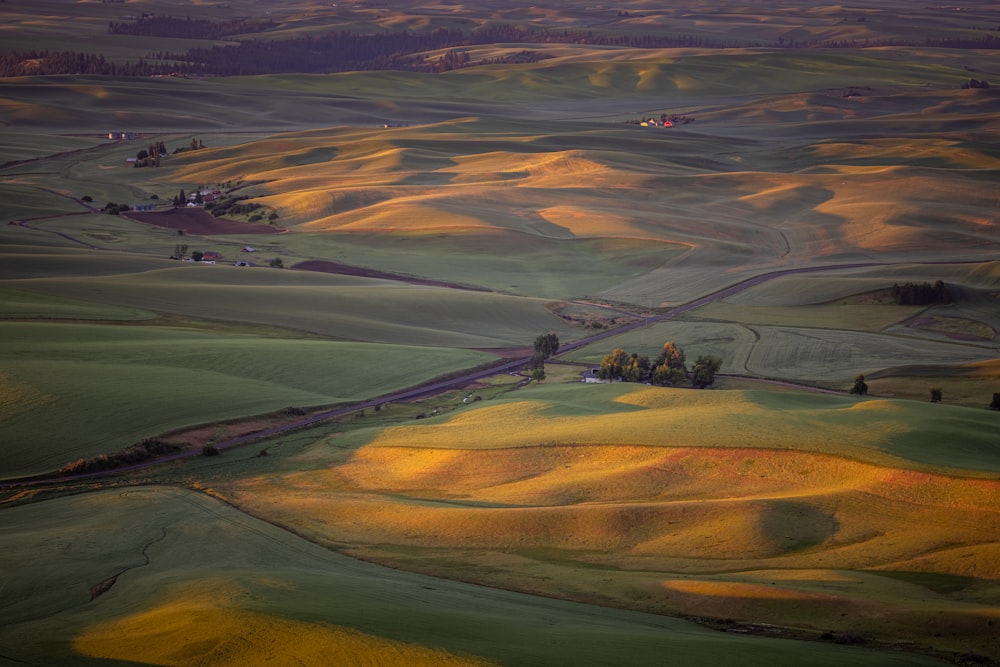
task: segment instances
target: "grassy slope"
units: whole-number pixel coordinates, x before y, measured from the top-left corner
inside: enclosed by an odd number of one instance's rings
[[[864,636],[994,654],[1000,651],[988,623],[995,609],[1000,558],[995,508],[999,493],[992,412],[894,401],[737,391],[701,391],[577,385],[539,387],[418,425],[355,431],[312,446],[277,471],[215,484],[226,497],[317,540],[365,557],[405,568],[638,609],[772,622],[813,631],[856,632]],[[951,638],[928,640],[927,627],[953,631]]]
[[[935,50],[654,52],[557,46],[557,59],[531,66],[473,69],[440,76],[376,73],[199,81],[117,81],[67,77],[5,81],[0,89],[0,135],[11,156],[25,157],[89,145],[59,132],[92,132],[96,149],[3,171],[4,220],[81,210],[43,187],[107,201],[141,201],[205,181],[241,177],[268,181],[247,191],[278,208],[297,233],[268,242],[267,251],[293,258],[326,258],[550,297],[595,293],[644,306],[678,303],[766,267],[857,259],[980,256],[995,246],[994,211],[996,96],[957,90],[958,82],[994,70],[994,54]],[[311,536],[400,566],[670,614],[692,613],[909,639],[1000,656],[990,628],[996,609],[996,545],[982,534],[995,524],[996,485],[912,472],[906,460],[995,470],[988,413],[914,403],[703,393],[673,410],[612,403],[554,395],[541,390],[557,420],[541,419],[540,404],[501,407],[401,434],[428,433],[425,448],[369,447],[359,435],[340,440],[361,448],[355,459],[328,472],[251,479],[226,491],[293,524],[318,517],[328,523],[302,526]],[[141,317],[150,297],[160,309],[295,326],[332,335],[369,335],[462,345],[522,342],[554,326],[537,301],[471,298],[368,282],[255,273],[183,273],[173,264],[85,256],[66,238],[4,225],[4,278],[45,278],[4,289],[11,316]],[[300,622],[329,619],[331,593],[314,602],[301,591],[328,590],[298,569],[263,592],[259,570],[241,579],[184,565],[191,546],[172,549],[155,565],[180,564],[147,585],[179,584],[161,603],[123,594],[108,623],[81,634],[80,651],[167,661],[194,658],[157,642],[149,626],[191,633],[190,609],[221,634],[239,621],[268,637],[253,658],[270,653],[278,631],[300,638],[296,645],[360,652],[356,636]],[[615,638],[601,610],[593,626],[567,620],[572,635],[531,634],[537,618],[522,608],[485,620],[494,638],[501,624],[527,615],[529,628],[501,626],[519,642],[437,639],[436,624],[405,625],[379,611],[351,623],[383,660],[444,659],[411,646],[473,654],[523,665],[525,635],[540,663],[671,655],[714,664],[738,660],[798,664],[862,659],[824,646],[775,645],[776,653],[756,653],[727,633],[684,646]],[[886,338],[835,333],[824,348],[801,327],[776,330],[756,344],[745,322],[789,315],[758,309],[788,303],[756,290],[721,322],[675,322],[627,338],[630,349],[677,339],[691,355],[726,350],[726,360],[763,359],[782,348],[788,373],[812,379],[935,356],[942,347],[925,335],[901,354],[882,355]],[[833,7],[767,16],[720,15],[715,5],[670,9],[634,2],[627,23],[664,30],[711,31],[765,39],[879,35],[896,28],[914,36],[982,20],[951,12],[913,26],[910,4],[892,3],[862,25]],[[94,505],[38,504],[13,533],[25,613],[53,610],[40,590],[63,565],[37,557],[50,534],[68,534],[59,513],[82,524],[91,549],[99,527],[119,524],[116,500],[92,495]],[[96,245],[165,257],[178,238],[118,220],[87,216],[33,222]],[[104,145],[101,135],[116,128],[164,132],[171,147],[196,132],[210,147],[153,171],[127,169],[123,161],[144,145]],[[36,367],[3,385],[4,404],[32,410],[48,397],[34,383],[66,372]],[[626,118],[675,110],[698,117],[697,123],[665,136],[619,125]],[[497,20],[546,18],[572,27],[595,17],[565,17],[565,3],[544,2],[534,11],[495,8]],[[65,615],[5,630],[10,637],[65,637],[97,619],[82,617],[68,634]],[[479,443],[484,433],[524,438],[509,449],[465,452],[440,435],[454,432]],[[297,356],[318,341],[255,340],[250,350]],[[288,597],[239,614],[217,602],[271,595],[287,584]],[[244,143],[252,130],[303,130],[341,124],[365,126],[291,134],[264,142]],[[730,426],[722,449],[669,449],[664,444],[698,444],[721,423]],[[339,463],[344,455],[323,443],[292,466]],[[182,510],[168,532],[194,534],[205,518]],[[788,325],[839,323],[830,310],[779,320]],[[390,328],[370,300],[389,299],[406,321]],[[92,302],[48,298],[25,311],[25,293],[42,289]],[[149,535],[111,549],[138,562]],[[607,432],[647,440],[648,447],[590,440]],[[820,442],[867,463],[796,449]],[[175,344],[195,334],[152,328],[155,342]],[[878,328],[883,314],[854,313],[852,327]],[[323,21],[310,15],[287,30],[318,31]],[[242,336],[199,331],[195,337],[242,343]],[[859,100],[842,98],[844,86],[872,86]],[[206,403],[227,399],[236,381],[222,383]],[[814,294],[815,285],[788,280],[788,292]],[[140,647],[115,642],[123,633],[150,638]],[[962,316],[980,318],[994,302],[985,299]],[[253,308],[260,293],[279,310],[269,314]],[[29,661],[53,652],[30,639]],[[223,351],[222,376],[243,365]],[[108,568],[103,554],[83,559],[88,568]],[[191,371],[177,366],[165,378],[183,383]],[[191,240],[235,247],[244,239]],[[232,547],[217,562],[254,551]],[[51,258],[30,244],[60,246]],[[383,122],[412,123],[410,128],[377,129]],[[448,618],[443,625],[468,630],[467,622]],[[986,364],[982,388],[998,375]],[[834,352],[848,338],[852,357]],[[696,248],[679,257],[672,242]],[[453,20],[444,14],[414,28]],[[316,313],[317,299],[337,312]],[[780,439],[792,452],[768,450]],[[112,307],[92,303],[98,290]]]
[[[290,406],[313,406],[355,401],[401,389],[453,370],[476,365],[492,358],[488,355],[455,350],[313,340],[263,339],[252,334],[220,333],[167,327],[37,323],[2,323],[0,329],[3,346],[3,438],[9,450],[2,474],[12,476],[48,471],[77,458],[115,452],[141,439],[191,425],[268,412]]]
[[[177,665],[200,661],[234,665],[262,659],[417,665],[518,664],[522,665],[595,664],[661,664],[665,654],[692,666],[726,663],[784,665],[810,664],[909,665],[940,663],[912,656],[888,655],[863,649],[717,634],[679,620],[531,597],[401,573],[340,557],[198,494],[174,489],[139,488],[123,493],[111,491],[40,503],[4,511],[5,566],[22,574],[5,582],[3,641],[6,659],[87,665],[114,658]],[[118,574],[112,589],[89,602],[90,587]],[[30,583],[43,578],[48,584],[42,593]]]

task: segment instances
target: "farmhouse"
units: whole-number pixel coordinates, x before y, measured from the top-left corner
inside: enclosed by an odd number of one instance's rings
[[[594,367],[583,372],[582,376],[582,380],[584,383],[597,384],[612,383],[614,380],[603,379],[598,376],[599,368]]]
[[[215,251],[205,251],[202,256],[202,261],[217,261],[222,259],[222,253]]]

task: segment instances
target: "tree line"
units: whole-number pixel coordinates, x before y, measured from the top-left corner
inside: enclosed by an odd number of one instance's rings
[[[107,34],[195,39],[219,40],[236,35],[264,32],[274,26],[273,19],[249,20],[242,18],[225,21],[214,21],[207,19],[193,19],[189,16],[183,19],[167,15],[145,15],[134,21],[117,23],[109,22]]]
[[[916,305],[947,304],[952,302],[952,297],[946,285],[940,279],[933,284],[926,282],[918,284],[908,282],[902,285],[894,284],[892,288],[892,297],[897,305]]]
[[[726,48],[772,46],[776,44],[710,38],[706,36],[645,34],[611,34],[571,30],[540,30],[507,24],[480,26],[470,32],[454,29],[441,29],[420,33],[405,31],[362,33],[342,31],[277,40],[244,39],[231,45],[193,48],[183,53],[156,52],[132,62],[110,61],[100,54],[43,50],[8,50],[0,54],[0,77],[60,74],[125,76],[180,75],[193,76],[226,76],[289,73],[325,73],[368,70],[394,70],[436,72],[499,62],[534,62],[546,56],[529,50],[513,56],[475,61],[456,51],[431,61],[421,52],[497,43],[581,44],[635,48]],[[113,34],[215,39],[266,31],[274,24],[269,21],[232,21],[218,22],[153,15],[130,23],[110,23],[108,30]],[[943,48],[1000,48],[1000,36],[990,33],[956,39],[852,41],[804,43],[779,41],[777,45],[804,48],[864,48],[888,46],[931,46]]]
[[[597,375],[599,379],[610,381],[645,382],[660,386],[672,386],[688,380],[694,388],[702,389],[712,385],[722,362],[720,358],[712,355],[700,355],[689,370],[686,364],[686,356],[682,349],[674,343],[667,341],[658,356],[652,363],[647,356],[634,353],[628,354],[621,348],[616,348],[602,359]]]

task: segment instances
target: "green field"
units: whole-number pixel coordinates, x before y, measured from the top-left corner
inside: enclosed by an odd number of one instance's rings
[[[42,664],[255,664],[263,662],[412,665],[658,665],[987,664],[999,660],[1000,550],[997,412],[986,408],[1000,387],[1000,235],[995,221],[1000,167],[1000,52],[991,48],[1000,13],[986,0],[950,7],[889,0],[855,6],[627,0],[612,8],[562,3],[319,3],[309,0],[65,2],[0,3],[2,56],[19,49],[25,75],[0,79],[0,437],[5,446],[1,493],[0,662]],[[282,40],[338,32],[407,31],[412,38],[459,30],[465,43],[410,54],[406,72],[363,59],[355,71],[219,76],[41,75],[42,50],[96,53],[117,64],[257,40],[269,42],[268,62],[283,62]],[[541,383],[505,372],[410,401],[391,401],[256,443],[91,480],[10,487],[11,478],[45,473],[152,438],[185,443],[191,451],[322,409],[354,405],[503,359],[527,359],[537,335],[587,343],[547,364]],[[707,390],[577,381],[616,347],[655,359],[666,341],[722,360],[720,378]],[[107,25],[149,12],[208,21],[261,20],[263,30],[214,37],[110,35]],[[195,218],[172,210],[180,191],[241,198],[243,210]],[[951,303],[897,306],[884,296],[894,283],[945,282]],[[111,204],[156,208],[152,223],[103,212]],[[537,31],[530,42],[478,40],[504,27]],[[167,150],[156,167],[134,167],[129,161],[162,140]],[[868,397],[847,394],[857,374],[867,377]],[[215,264],[169,258],[221,252]],[[467,56],[471,66],[431,73]],[[663,117],[674,127],[639,125]]]
[[[912,656],[888,656],[873,650],[720,634],[680,620],[521,595],[398,572],[339,556],[201,495],[179,489],[140,487],[124,492],[108,491],[5,510],[1,529],[6,545],[3,564],[21,576],[5,579],[3,640],[6,660],[87,665],[106,661],[151,660],[164,665],[206,661],[216,664],[237,664],[267,656],[279,661],[291,660],[420,665],[616,663],[625,655],[632,664],[657,664],[666,652],[696,666],[739,660],[752,644],[755,664],[794,664],[931,665],[944,663]],[[117,576],[113,586],[96,600],[90,600],[91,587]],[[226,635],[254,628],[252,642],[234,642]],[[49,638],[42,646],[32,639],[40,635]],[[44,578],[44,588],[31,585]]]

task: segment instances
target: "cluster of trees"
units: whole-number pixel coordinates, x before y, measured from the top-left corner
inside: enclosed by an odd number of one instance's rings
[[[143,149],[138,152],[133,167],[156,167],[160,166],[160,158],[168,154],[164,141],[158,141],[149,144],[147,148]],[[193,137],[189,146],[182,146],[174,149],[173,154],[182,153],[188,151],[206,148],[203,142]]]
[[[141,58],[135,62],[115,62],[106,60],[103,55],[70,51],[53,51],[45,50],[8,50],[0,54],[0,77],[69,74],[117,76],[128,77],[170,73],[170,69],[165,67],[154,67]]]
[[[184,152],[197,150],[206,148],[203,141],[196,138],[192,137],[191,141],[188,146],[182,146],[177,148],[172,152],[175,154],[183,153]]]
[[[964,82],[961,89],[988,89],[990,86],[987,80],[978,80],[972,77],[968,82]]]
[[[163,141],[156,141],[148,145],[147,149],[140,150],[137,154],[134,167],[159,167],[161,157],[167,155],[167,150]]]
[[[941,280],[937,280],[933,285],[927,282],[919,284],[909,282],[902,285],[894,284],[892,288],[892,296],[897,305],[926,305],[938,303],[946,304],[952,301],[951,295],[946,285]]]
[[[684,115],[672,114],[668,116],[666,113],[662,113],[658,119],[652,116],[648,117],[644,116],[638,119],[629,119],[625,121],[626,124],[639,125],[643,123],[665,125],[667,121],[675,125],[685,125],[695,121],[695,118]]]
[[[715,40],[704,36],[637,34],[596,34],[591,31],[560,31],[538,30],[507,24],[482,26],[467,33],[461,30],[441,29],[420,34],[403,31],[363,34],[344,31],[279,40],[243,40],[232,45],[190,49],[184,53],[157,52],[131,63],[107,61],[102,55],[62,51],[9,50],[0,56],[0,77],[46,74],[84,74],[117,76],[192,75],[228,76],[279,73],[323,73],[363,70],[404,70],[434,72],[498,62],[494,60],[472,61],[467,54],[456,52],[434,61],[427,61],[421,52],[483,44],[516,43],[584,44],[638,48],[730,48],[774,45],[740,40]],[[127,23],[110,23],[109,33],[213,39],[268,30],[273,24],[268,21],[232,21],[218,22],[154,16]],[[856,41],[801,43],[779,39],[780,46],[815,48],[862,48],[888,46],[1000,49],[1000,37],[989,33],[957,39]],[[518,55],[504,57],[512,62],[531,62],[545,57],[537,52],[525,51]]]
[[[778,45],[791,48],[854,49],[881,48],[890,47],[931,48],[962,49],[995,49],[1000,48],[1000,37],[985,31],[978,34],[971,33],[961,37],[911,39],[898,38],[866,39],[817,40],[802,42],[794,40],[785,40],[779,36]]]
[[[127,204],[121,204],[114,202],[107,202],[102,209],[106,214],[113,215],[118,215],[123,212],[127,212],[131,210],[131,207]]]
[[[204,210],[216,217],[220,217],[224,215],[249,215],[248,222],[258,222],[266,219],[273,224],[280,217],[277,212],[272,210],[268,212],[262,204],[251,202],[241,203],[250,198],[247,195],[221,197],[212,201],[206,201],[200,187],[190,199],[195,205],[204,206]],[[189,200],[189,196],[182,188],[172,199],[172,205],[176,207],[186,206]]]
[[[545,379],[544,362],[551,357],[558,351],[560,344],[557,334],[553,333],[548,333],[537,336],[533,344],[533,353],[529,365],[531,379],[540,382]]]
[[[146,14],[134,21],[121,23],[109,22],[108,33],[115,35],[130,35],[139,36],[218,40],[234,35],[264,32],[274,26],[272,19],[252,21],[240,18],[227,21],[212,21],[207,19],[177,18],[167,15],[152,15]]]
[[[666,342],[656,360],[651,363],[648,357],[636,353],[628,354],[621,348],[617,348],[603,358],[597,374],[598,378],[606,380],[617,380],[629,382],[649,382],[654,385],[671,386],[688,379],[695,388],[704,388],[714,384],[715,376],[721,366],[721,359],[711,355],[701,355],[695,361],[690,370],[687,368],[685,355],[682,349],[673,342]]]

